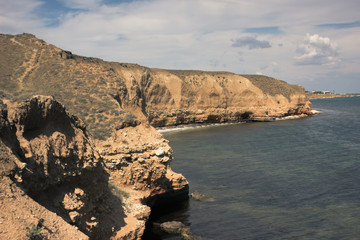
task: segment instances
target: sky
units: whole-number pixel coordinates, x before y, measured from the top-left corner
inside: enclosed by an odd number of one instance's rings
[[[354,0],[233,0],[15,0],[0,0],[0,33],[12,34],[30,33],[43,40],[78,55],[100,58],[107,61],[134,63],[153,68],[176,69],[190,69],[214,71],[227,71],[240,74],[264,74],[294,84],[300,84],[307,90],[325,90],[340,93],[360,93],[360,0]]]

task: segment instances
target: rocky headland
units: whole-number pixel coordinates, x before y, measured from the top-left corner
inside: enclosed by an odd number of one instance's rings
[[[268,121],[289,116],[305,117],[311,114],[311,106],[302,87],[264,76],[252,75],[240,75],[227,72],[214,72],[152,69],[134,64],[107,62],[100,59],[78,56],[47,43],[30,34],[10,35],[0,34],[0,178],[0,239],[26,239],[32,228],[41,228],[40,235],[48,239],[140,239],[144,231],[146,222],[150,214],[150,207],[165,202],[181,201],[188,198],[188,182],[182,175],[171,170],[172,152],[167,140],[154,128],[195,123],[218,123],[248,121]]]

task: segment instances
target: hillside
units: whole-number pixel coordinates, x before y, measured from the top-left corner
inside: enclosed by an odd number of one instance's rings
[[[269,77],[256,75],[241,75],[225,72],[214,72],[152,69],[133,64],[127,64],[103,61],[95,58],[88,58],[75,55],[44,42],[29,34],[16,35],[0,35],[0,88],[18,99],[24,99],[33,94],[40,94],[53,96],[84,121],[95,138],[102,139],[109,137],[113,129],[123,122],[132,122],[136,119],[142,121],[144,114],[153,126],[173,125],[182,123],[239,120],[244,117],[276,117],[296,113],[309,112],[303,88],[296,85],[292,85]]]
[[[147,219],[150,213],[148,205],[152,205],[159,201],[169,201],[186,199],[188,194],[188,183],[184,177],[171,171],[172,151],[167,142],[154,128],[181,124],[269,120],[290,115],[306,116],[310,114],[311,106],[302,87],[264,76],[252,75],[240,75],[227,72],[217,72],[153,69],[134,64],[107,62],[100,59],[78,56],[47,43],[30,34],[12,35],[0,34],[0,61],[1,151],[2,155],[1,164],[4,169],[1,176],[6,180],[2,181],[1,189],[16,189],[17,204],[32,202],[35,210],[25,213],[34,217],[18,219],[5,210],[0,214],[2,222],[10,221],[0,225],[0,238],[18,238],[25,235],[26,227],[44,220],[44,224],[53,223],[56,216],[62,217],[51,225],[45,235],[51,239],[60,238],[59,229],[67,229],[70,234],[97,239],[113,237],[117,239],[137,239],[141,237]],[[11,201],[12,195],[0,193],[3,204],[15,207]],[[96,189],[100,189],[98,197],[91,197]],[[15,225],[18,231],[4,230]],[[112,206],[102,209],[103,204]],[[88,177],[99,180],[90,181]],[[19,210],[26,207],[19,205]],[[78,230],[69,225],[76,225]],[[56,213],[53,217],[49,212]],[[55,167],[56,171],[49,171]]]

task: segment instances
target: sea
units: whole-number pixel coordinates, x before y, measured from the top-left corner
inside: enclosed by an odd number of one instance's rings
[[[174,158],[171,164],[173,170],[182,174],[189,180],[190,192],[200,192],[208,197],[204,202],[193,199],[178,205],[154,211],[143,239],[181,239],[180,236],[165,234],[154,227],[163,222],[170,221],[180,221],[189,227],[192,233],[200,239],[309,239],[360,239],[360,97],[347,98],[319,99],[311,100],[314,109],[322,112],[307,118],[269,122],[258,122],[184,129],[163,133],[164,137],[170,141]]]

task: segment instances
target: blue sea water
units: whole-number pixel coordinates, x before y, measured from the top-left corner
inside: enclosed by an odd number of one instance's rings
[[[174,159],[171,165],[174,171],[182,173],[190,183],[190,192],[198,191],[214,199],[214,201],[199,202],[192,199],[178,209],[166,214],[154,216],[152,221],[160,223],[164,221],[175,220],[181,221],[188,225],[193,233],[206,239],[360,239],[360,97],[312,100],[314,109],[322,111],[322,113],[308,118],[262,123],[247,123],[164,133],[174,151]],[[178,236],[167,236],[153,235],[152,239],[182,239]]]

